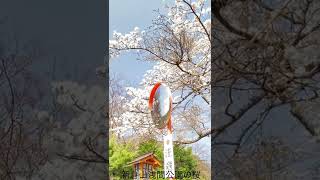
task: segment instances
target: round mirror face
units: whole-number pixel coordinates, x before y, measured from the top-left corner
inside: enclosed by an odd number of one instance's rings
[[[152,107],[151,113],[153,121],[156,127],[162,129],[160,128],[164,128],[168,122],[170,116],[171,102],[171,92],[169,88],[166,85],[162,84],[157,88],[157,89],[154,96],[154,101]]]

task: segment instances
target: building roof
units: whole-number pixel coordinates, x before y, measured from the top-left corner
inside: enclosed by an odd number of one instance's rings
[[[141,161],[148,160],[146,159],[151,159],[151,158],[156,160],[157,164],[160,165],[160,162],[154,154],[153,152],[149,153],[148,153],[138,157],[132,161],[127,164],[135,164],[140,162]]]

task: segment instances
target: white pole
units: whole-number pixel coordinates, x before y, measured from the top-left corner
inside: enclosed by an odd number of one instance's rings
[[[165,178],[169,178],[170,180],[174,179],[175,175],[174,159],[173,144],[173,140],[172,142],[173,136],[173,135],[172,131],[168,128],[167,129],[167,134],[168,135],[164,136],[164,168]],[[171,121],[168,122],[171,123]],[[170,126],[172,127],[171,124]]]

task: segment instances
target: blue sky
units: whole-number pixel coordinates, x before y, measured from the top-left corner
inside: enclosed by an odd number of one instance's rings
[[[152,21],[157,15],[153,10],[159,10],[164,13],[164,1],[160,0],[111,0],[109,4],[109,36],[111,40],[112,34],[115,30],[122,33],[127,33],[131,31],[136,27],[142,29],[146,28],[151,25]],[[137,86],[142,79],[145,72],[153,67],[154,64],[150,62],[140,61],[135,60],[137,57],[135,53],[127,53],[113,60],[110,65],[110,74],[116,74],[120,76],[120,78],[130,82],[133,86]]]

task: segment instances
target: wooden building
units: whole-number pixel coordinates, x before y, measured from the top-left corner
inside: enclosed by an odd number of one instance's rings
[[[133,179],[136,180],[145,180],[156,179],[150,177],[151,173],[149,172],[155,172],[157,167],[161,166],[160,162],[153,153],[148,153],[136,158],[136,159],[130,162],[129,161],[129,165],[133,165],[134,172]]]

